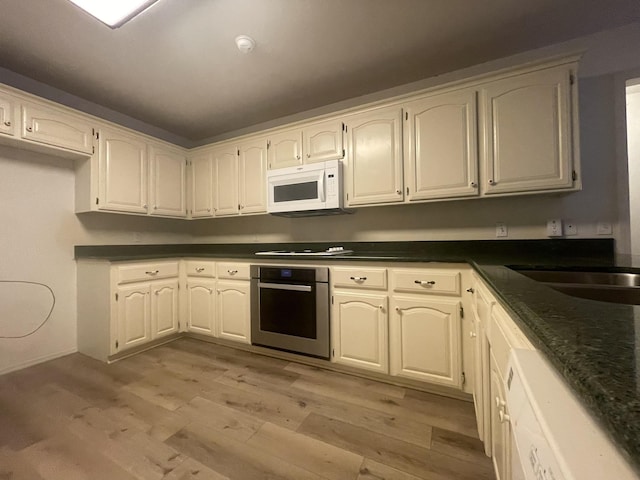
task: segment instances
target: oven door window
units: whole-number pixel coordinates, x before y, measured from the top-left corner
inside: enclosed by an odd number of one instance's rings
[[[313,339],[317,339],[316,318],[316,296],[315,287],[312,287],[310,292],[295,291],[282,289],[260,287],[260,330],[269,332]]]
[[[308,182],[287,184],[274,186],[273,189],[274,201],[276,204],[285,202],[305,200],[314,200],[318,199],[318,181],[310,181]]]

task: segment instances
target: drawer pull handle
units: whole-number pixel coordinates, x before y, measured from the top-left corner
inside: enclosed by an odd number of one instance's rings
[[[505,407],[506,406],[506,402],[504,400],[500,399],[501,398],[497,396],[495,397],[496,407],[500,409],[501,409]]]
[[[228,270],[228,274],[233,275],[237,274],[239,272],[236,270]]]
[[[433,281],[415,280],[414,283],[423,286],[430,286],[435,285],[435,283],[437,282]]]
[[[505,411],[500,410],[499,413],[500,422],[503,423],[509,422],[510,420],[510,416],[507,414],[503,412]]]
[[[470,338],[476,338],[477,334],[474,332],[470,332],[469,334]]]
[[[195,270],[196,272],[200,273],[204,271],[206,269],[203,267],[196,267]]]
[[[363,282],[367,280],[367,277],[365,277],[351,276],[350,279],[356,282]]]
[[[146,271],[145,274],[153,276],[157,275],[159,272],[159,270],[155,270],[153,271]]]

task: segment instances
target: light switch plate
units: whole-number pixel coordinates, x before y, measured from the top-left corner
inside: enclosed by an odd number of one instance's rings
[[[564,224],[564,234],[567,236],[572,236],[577,235],[577,225],[573,221],[567,220]]]
[[[499,223],[496,223],[496,237],[507,237],[508,235],[508,231],[506,223],[501,222],[497,222]]]

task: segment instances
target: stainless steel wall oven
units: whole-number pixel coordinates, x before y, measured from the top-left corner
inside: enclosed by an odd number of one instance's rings
[[[269,347],[322,358],[329,358],[329,306],[328,267],[269,266],[253,266],[251,268],[251,332],[252,344]]]

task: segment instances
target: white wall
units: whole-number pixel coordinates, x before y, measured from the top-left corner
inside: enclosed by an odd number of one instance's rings
[[[0,280],[37,282],[49,285],[55,294],[56,302],[50,320],[34,334],[22,339],[0,339],[0,373],[2,373],[76,350],[76,273],[73,247],[78,244],[102,244],[133,243],[133,232],[139,232],[140,241],[146,243],[179,243],[191,241],[187,232],[178,233],[184,224],[177,221],[130,217],[109,214],[76,216],[74,212],[74,164],[70,161],[0,146]],[[18,336],[33,330],[47,314],[50,304],[50,295],[44,288],[31,285],[0,282],[0,336]]]
[[[627,87],[626,104],[628,159],[629,182],[630,186],[629,192],[631,244],[631,253],[634,255],[640,255],[640,85],[637,84]]]

